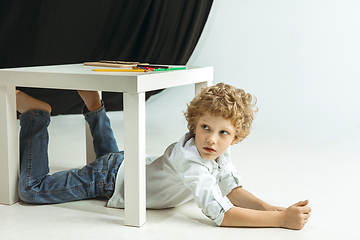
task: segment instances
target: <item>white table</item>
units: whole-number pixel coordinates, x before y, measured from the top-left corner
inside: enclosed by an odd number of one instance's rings
[[[0,69],[0,122],[1,126],[0,139],[0,204],[6,204],[10,205],[18,201],[17,187],[19,167],[18,138],[17,133],[15,86],[63,89],[74,89],[119,92],[124,92],[124,145],[125,159],[131,159],[131,161],[124,161],[125,167],[125,225],[141,227],[146,221],[146,216],[145,139],[145,92],[189,84],[195,84],[195,94],[203,87],[211,85],[213,78],[213,67],[190,67],[185,70],[141,73],[97,72],[91,71],[96,67],[85,66],[81,64],[73,64],[69,65],[63,65],[17,68]],[[88,162],[95,159],[92,147],[91,135],[87,132],[87,156]]]

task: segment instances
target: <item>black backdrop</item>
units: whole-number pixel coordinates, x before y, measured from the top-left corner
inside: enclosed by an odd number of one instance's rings
[[[0,1],[0,68],[76,63],[88,61],[111,60],[136,61],[158,64],[186,64],[192,53],[202,32],[212,5],[213,0],[75,0],[65,0],[59,1],[46,0]],[[19,88],[24,92],[49,103],[53,109],[53,115],[81,112],[82,102],[76,91],[66,90],[26,88]],[[122,110],[122,93],[103,93],[103,98],[107,111]],[[147,98],[157,91],[147,93]]]

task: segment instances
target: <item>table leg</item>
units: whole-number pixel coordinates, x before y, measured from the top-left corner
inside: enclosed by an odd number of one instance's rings
[[[95,161],[96,157],[96,156],[93,145],[93,139],[91,133],[90,128],[87,122],[85,123],[85,127],[86,145],[86,164],[89,164]]]
[[[125,225],[140,227],[146,222],[146,176],[145,153],[145,93],[124,93],[124,140],[125,174],[124,178],[125,190]]]
[[[201,90],[201,88],[211,86],[212,82],[212,80],[209,80],[209,81],[197,83],[195,85],[195,95],[199,94]]]
[[[0,160],[0,204],[7,204],[9,205],[15,203],[19,200],[17,190],[18,177],[19,169],[19,158],[18,137],[16,115],[16,103],[15,86],[0,86],[0,124],[2,129],[0,136],[0,151],[1,155]]]

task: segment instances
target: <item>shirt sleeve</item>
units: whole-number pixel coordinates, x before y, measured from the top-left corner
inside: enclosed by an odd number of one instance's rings
[[[204,215],[205,215],[212,220],[219,226],[220,226],[223,220],[225,212],[234,206],[226,196],[223,197],[215,188],[217,183],[216,178],[212,175],[210,173],[206,167],[202,165],[195,162],[191,163],[187,161],[186,168],[179,172],[180,177],[185,185],[192,193],[195,201],[199,208],[201,208]]]
[[[243,186],[242,185],[242,180],[237,170],[232,164],[233,163],[229,162],[224,166],[221,166],[221,168],[219,174],[219,182],[218,184],[223,196],[227,196],[234,188]]]

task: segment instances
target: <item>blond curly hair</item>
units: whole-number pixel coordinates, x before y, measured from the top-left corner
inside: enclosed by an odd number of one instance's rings
[[[254,107],[256,103],[256,98],[254,98],[243,90],[224,83],[219,83],[213,86],[202,88],[201,92],[187,105],[187,109],[184,114],[188,124],[187,126],[190,132],[195,135],[195,129],[199,118],[209,112],[213,116],[220,116],[226,119],[230,119],[235,129],[235,144],[241,141],[249,134],[254,116],[254,112],[258,111]]]

